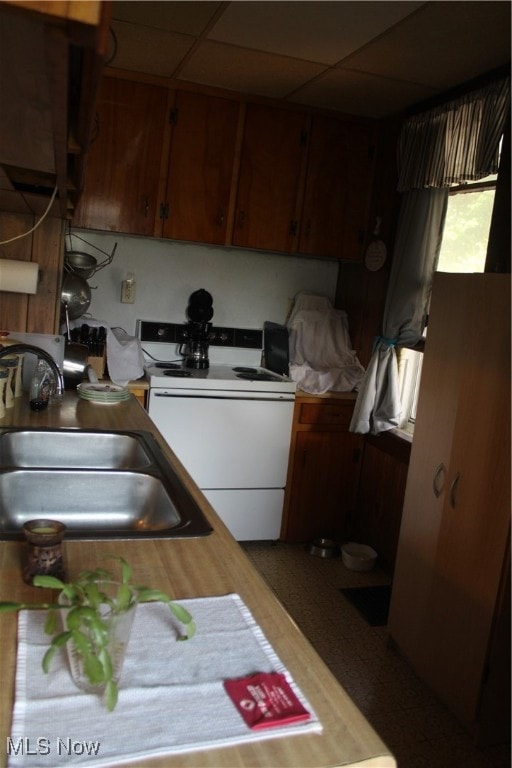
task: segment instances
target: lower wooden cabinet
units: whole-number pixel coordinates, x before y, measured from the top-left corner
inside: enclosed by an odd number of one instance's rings
[[[411,446],[407,440],[394,434],[386,432],[377,436],[365,435],[365,439],[356,507],[351,534],[354,540],[371,546],[378,552],[379,565],[389,573],[393,574],[398,544]]]
[[[295,406],[287,485],[286,489],[281,539],[287,541],[309,541],[317,537],[326,537],[341,541],[346,537],[350,524],[350,519],[354,509],[359,476],[363,437],[348,432],[354,405],[354,397],[329,398],[298,396]]]

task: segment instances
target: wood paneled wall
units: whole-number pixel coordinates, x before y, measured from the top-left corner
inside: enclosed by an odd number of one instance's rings
[[[32,233],[6,245],[0,245],[0,258],[35,262],[39,264],[39,281],[36,295],[29,295],[10,292],[0,292],[0,329],[36,333],[55,333],[59,331],[60,317],[60,297],[64,252],[65,220],[47,217]],[[0,243],[30,230],[35,225],[34,216],[0,212]]]
[[[382,122],[379,130],[374,187],[371,208],[369,232],[373,232],[377,219],[381,220],[379,239],[383,240],[387,247],[387,259],[383,268],[374,272],[368,270],[363,262],[340,262],[335,304],[337,308],[345,310],[348,314],[350,337],[362,365],[366,367],[370,359],[375,337],[382,332],[381,326],[390,271],[399,206],[399,196],[396,191],[397,181],[397,145],[400,128],[400,121],[396,120]],[[371,242],[371,236],[367,244]]]

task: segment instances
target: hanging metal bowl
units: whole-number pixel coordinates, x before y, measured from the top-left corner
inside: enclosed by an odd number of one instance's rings
[[[97,269],[97,259],[91,255],[84,252],[76,251],[66,251],[65,260],[70,269],[85,279],[92,277]]]
[[[69,272],[73,272],[85,279],[89,279],[97,272],[112,262],[117,247],[117,243],[115,243],[110,254],[104,251],[75,233],[69,232],[66,236],[65,256],[64,267]],[[97,258],[88,252],[88,249],[92,249],[104,258],[99,263]],[[75,240],[79,242],[74,246]],[[86,250],[82,250],[85,245]]]
[[[88,311],[91,301],[91,289],[85,279],[76,273],[72,272],[68,272],[64,277],[61,294],[61,302],[63,308],[67,308],[69,319],[73,320],[77,319]]]

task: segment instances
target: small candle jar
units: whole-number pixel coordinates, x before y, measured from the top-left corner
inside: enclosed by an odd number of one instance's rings
[[[65,570],[61,544],[65,534],[66,526],[58,521],[46,519],[36,519],[25,522],[22,529],[28,544],[28,550],[23,569],[23,580],[31,585],[34,575],[51,575],[65,581]]]
[[[13,356],[5,356],[2,360],[2,364],[8,371],[7,383],[5,389],[5,407],[10,408],[14,406],[14,392],[15,376],[18,365],[18,360],[16,356],[12,355]]]
[[[1,364],[0,366],[0,418],[5,417],[5,391],[7,386],[9,375],[9,369]]]
[[[14,397],[17,398],[23,396],[23,377],[24,353],[17,353],[12,356],[17,358],[18,364],[14,375],[12,384],[14,392]]]

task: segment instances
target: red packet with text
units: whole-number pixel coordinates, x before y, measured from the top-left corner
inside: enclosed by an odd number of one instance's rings
[[[224,686],[228,694],[246,723],[252,729],[259,729],[310,720],[311,715],[302,705],[288,683],[284,675],[279,673],[258,673],[248,677],[224,681]]]

